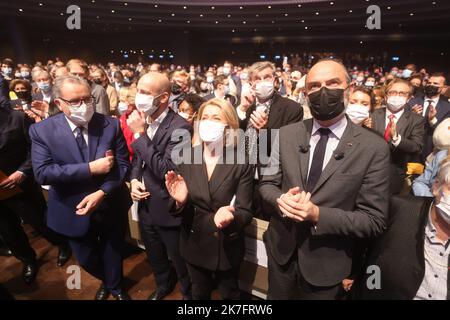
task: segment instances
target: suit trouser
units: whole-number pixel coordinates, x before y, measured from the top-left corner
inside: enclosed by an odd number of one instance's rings
[[[24,262],[34,262],[36,259],[36,255],[34,250],[30,245],[28,238],[21,224],[21,221],[18,215],[8,207],[4,205],[4,201],[0,201],[0,234],[5,245],[9,248],[16,258]]]
[[[216,284],[223,299],[226,300],[240,300],[241,295],[238,284],[239,274],[240,268],[238,267],[223,271],[213,271],[188,263],[187,265],[192,284],[192,295],[194,300],[211,300],[211,294]]]
[[[185,261],[181,256],[179,248],[180,234],[180,227],[166,227],[151,225],[140,223],[141,234],[146,250],[148,260],[152,268],[155,278],[157,286],[157,290],[162,293],[170,293],[174,288],[176,284],[176,280],[174,280],[173,273],[172,264],[175,269],[178,279],[181,285],[181,291],[183,295],[190,295],[191,289],[191,284]]]
[[[121,292],[121,285],[123,274],[122,264],[123,262],[124,231],[119,228],[116,229],[102,223],[93,218],[90,225],[88,232],[85,236],[77,238],[69,238],[69,243],[80,265],[89,273],[104,283],[107,288],[114,294]]]
[[[267,299],[272,300],[292,300],[296,299],[305,300],[336,300],[342,298],[345,293],[340,283],[334,286],[324,287],[315,286],[307,282],[304,278],[299,268],[297,254],[294,254],[286,265],[279,265],[275,260],[269,250],[267,250],[268,260],[269,286]]]
[[[24,223],[31,225],[34,230],[36,231],[49,242],[53,245],[57,246],[66,245],[67,241],[65,237],[48,228],[46,222],[46,210],[47,208],[45,200],[41,194],[34,194],[30,191],[25,193],[19,194],[3,201],[3,204],[23,219]],[[40,192],[38,189],[36,192]]]

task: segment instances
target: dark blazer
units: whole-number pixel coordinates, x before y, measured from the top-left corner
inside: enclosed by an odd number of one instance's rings
[[[280,196],[291,188],[296,186],[305,191],[310,151],[304,147],[309,145],[313,122],[312,118],[304,121],[281,128],[272,152],[270,168],[276,171],[264,173],[260,183],[260,192],[263,198],[274,207],[268,229],[264,236],[265,243],[278,265],[285,265],[298,249],[298,260],[301,273],[310,284],[317,286],[334,286],[350,275],[355,244],[363,238],[369,238],[377,236],[385,230],[389,195],[389,150],[387,144],[378,136],[372,132],[354,124],[347,118],[348,124],[336,150],[324,170],[312,193],[311,201],[320,208],[319,220],[315,228],[309,222],[297,223],[289,219],[283,218],[276,201]]]
[[[22,112],[6,108],[0,108],[0,170],[9,175],[17,171],[22,172],[26,178],[20,185],[22,192],[19,197],[15,196],[8,199],[4,200],[6,205],[11,208],[18,208],[17,212],[24,210],[30,206],[32,210],[46,210],[46,204],[40,186],[36,184],[33,175],[31,159],[31,144],[28,133],[29,127],[33,122]]]
[[[185,180],[189,191],[189,201],[181,213],[182,221],[180,244],[180,253],[186,261],[197,266],[211,270],[227,270],[239,266],[245,254],[244,235],[244,228],[252,221],[252,214],[251,210],[253,193],[253,171],[252,166],[245,164],[225,164],[222,157],[215,168],[209,182],[206,167],[203,160],[201,164],[182,164],[178,166],[178,170]],[[236,195],[234,221],[224,229],[220,230],[215,226],[214,215],[220,207],[229,206],[234,195]],[[202,156],[202,146],[196,146],[192,151],[192,155],[196,152]],[[229,148],[226,152],[236,154],[236,149]]]
[[[9,84],[7,80],[0,74],[0,108],[9,108],[9,100],[10,102],[9,95]]]
[[[429,215],[429,210],[434,198],[411,197],[413,196],[403,197],[395,196],[391,198],[389,219],[387,231],[373,243],[372,249],[368,257],[367,266],[374,265],[380,267],[381,283],[381,289],[377,289],[369,290],[366,285],[367,279],[371,274],[363,272],[360,284],[355,284],[360,290],[359,299],[380,299],[409,300],[413,299],[419,289],[425,274],[425,263],[424,252],[425,230]],[[450,261],[448,262],[449,272],[447,280],[447,299],[450,299]]]
[[[175,217],[169,214],[170,198],[165,186],[165,174],[170,170],[175,170],[175,165],[172,161],[172,150],[179,143],[179,139],[173,139],[172,134],[177,130],[185,134],[183,142],[189,146],[191,141],[190,136],[193,128],[184,119],[170,110],[160,125],[153,138],[151,140],[146,133],[134,141],[131,145],[134,151],[131,174],[130,179],[144,180],[146,190],[150,192],[148,199],[140,201],[138,210],[141,222],[148,225],[167,226],[179,226],[181,222],[181,218]]]
[[[61,113],[31,126],[29,131],[32,143],[32,159],[34,174],[37,182],[42,185],[50,185],[48,204],[48,226],[56,232],[73,237],[80,237],[85,235],[89,228],[91,219],[95,217],[112,228],[120,228],[118,221],[123,222],[123,218],[127,216],[128,210],[131,205],[130,193],[125,183],[130,167],[127,147],[118,120],[95,112],[88,126],[89,162],[104,157],[107,150],[112,150],[115,157],[115,165],[109,173],[103,176],[91,176],[87,162],[83,162],[77,143],[64,114]],[[96,211],[89,215],[83,216],[76,215],[76,205],[87,195],[100,189],[106,192],[107,196]]]
[[[425,125],[424,146],[422,154],[423,163],[428,156],[433,150],[433,134],[436,127],[445,119],[450,117],[450,103],[448,99],[444,96],[440,96],[439,100],[436,106],[437,116],[436,114],[437,124],[431,126],[426,118]],[[417,104],[423,107],[427,98],[423,96],[414,98],[409,101],[407,109],[412,111],[412,107]]]
[[[397,131],[401,138],[400,144],[396,147],[395,147],[390,140],[389,146],[391,154],[391,192],[397,195],[401,191],[406,174],[407,166],[407,162],[420,162],[420,158],[423,149],[425,129],[425,121],[423,117],[409,110],[404,110],[403,114],[397,122]],[[384,138],[384,136],[386,125],[386,108],[382,108],[374,111],[371,117],[373,120],[373,130],[379,134]]]
[[[38,92],[32,93],[32,101],[43,101],[44,99],[42,92],[40,90],[36,91]],[[52,104],[54,99],[53,94],[51,94],[51,95],[50,103],[48,104]]]

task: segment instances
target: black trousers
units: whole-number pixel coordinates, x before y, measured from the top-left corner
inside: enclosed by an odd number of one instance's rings
[[[192,283],[192,295],[194,300],[210,300],[213,289],[217,286],[221,295],[223,300],[238,300],[242,297],[238,286],[239,272],[240,268],[235,268],[224,271],[213,271],[189,263],[187,264]]]
[[[8,207],[4,205],[4,201],[0,201],[0,234],[5,245],[9,248],[16,258],[26,263],[35,262],[36,258],[35,252],[30,245],[28,238],[24,231],[22,226],[20,217],[13,211]]]
[[[176,280],[172,269],[175,268],[176,274],[181,285],[181,291],[184,296],[190,296],[191,290],[191,283],[185,261],[181,256],[179,248],[180,234],[180,227],[166,227],[151,225],[140,223],[141,234],[146,250],[147,257],[154,274],[157,286],[157,290],[162,293],[170,293],[174,288],[176,284]]]
[[[299,268],[297,254],[294,254],[286,265],[280,266],[274,259],[269,249],[267,250],[268,258],[268,269],[269,277],[268,300],[293,300],[297,299],[304,300],[337,300],[342,298],[346,294],[342,287],[341,283],[334,286],[326,287],[320,287],[312,285],[305,280]]]
[[[48,228],[46,221],[46,214],[47,206],[44,198],[40,190],[41,189],[33,189],[32,191],[24,192],[8,199],[2,201],[2,204],[23,219],[24,223],[31,225],[33,229],[54,246],[68,245],[67,239],[63,236]]]

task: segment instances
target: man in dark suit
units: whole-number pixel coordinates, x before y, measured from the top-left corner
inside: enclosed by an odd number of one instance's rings
[[[433,134],[436,127],[445,119],[450,117],[450,103],[447,98],[441,95],[446,83],[446,77],[441,73],[435,73],[430,78],[424,89],[425,96],[420,96],[416,98],[412,99],[408,102],[408,109],[424,117],[426,121],[425,122],[424,146],[422,154],[422,161],[425,163],[426,159],[433,150]]]
[[[348,98],[350,79],[344,66],[335,60],[322,60],[312,67],[306,79],[306,89],[313,119],[286,126],[280,129],[278,138],[272,150],[270,165],[261,171],[263,175],[260,185],[261,196],[273,206],[272,217],[267,231],[264,236],[268,254],[269,282],[268,299],[338,299],[342,293],[341,283],[351,272],[355,244],[362,239],[376,236],[384,232],[387,213],[389,190],[389,149],[385,142],[372,132],[354,124],[345,117],[345,102]]]
[[[9,85],[6,79],[0,73],[0,108],[8,108],[10,107],[9,100],[10,102],[9,95]]]
[[[29,119],[24,113],[9,109],[0,108],[0,169],[8,178],[0,182],[0,192],[17,187],[23,191],[0,201],[0,235],[8,247],[16,257],[24,263],[23,276],[25,283],[32,283],[38,271],[38,266],[34,250],[30,247],[28,239],[21,225],[20,219],[29,224],[50,243],[59,247],[57,266],[62,266],[70,259],[71,252],[67,242],[62,236],[49,229],[46,225],[46,212],[47,206],[40,187],[36,183],[33,176],[30,151],[30,142],[28,134],[28,130],[31,123]]]
[[[387,108],[376,109],[372,114],[373,129],[381,135],[388,144],[391,152],[391,169],[390,190],[392,194],[399,194],[402,190],[406,176],[407,166],[407,162],[420,162],[420,157],[422,153],[425,130],[425,122],[422,116],[405,109],[412,90],[411,85],[405,80],[399,79],[395,79],[386,87],[386,94]]]
[[[225,61],[223,65],[223,75],[228,79],[229,83],[230,91],[230,95],[234,97],[236,101],[239,101],[241,94],[242,88],[242,84],[241,80],[239,76],[235,74],[234,69],[233,63],[230,61]]]
[[[450,178],[450,162],[441,166],[438,178],[433,187],[433,193],[436,198],[408,197],[392,197],[390,203],[390,212],[387,232],[375,241],[368,256],[366,268],[361,276],[361,280],[355,283],[356,297],[361,299],[426,300],[450,300],[450,186],[448,182]],[[367,268],[375,265],[380,272],[374,273]]]
[[[125,182],[130,168],[128,151],[118,120],[94,112],[93,100],[88,82],[77,76],[63,76],[56,79],[54,86],[55,102],[62,112],[30,127],[30,135],[32,142],[32,160],[34,173],[38,183],[50,186],[48,202],[48,227],[68,237],[71,246],[77,257],[79,263],[84,269],[102,282],[95,299],[104,300],[111,294],[118,300],[130,299],[121,287],[122,275],[122,248],[127,222],[127,214],[132,202]]]
[[[187,133],[191,132],[191,127],[183,118],[176,114],[168,107],[170,94],[170,83],[165,75],[158,73],[148,73],[139,80],[137,87],[138,91],[135,102],[137,110],[132,113],[128,120],[128,125],[133,132],[136,140],[131,145],[134,151],[131,178],[132,199],[139,201],[139,215],[141,234],[147,253],[148,259],[155,277],[157,288],[150,296],[149,300],[160,300],[173,291],[177,282],[176,275],[180,283],[183,297],[187,299],[191,298],[191,286],[185,262],[180,255],[179,246],[179,241],[181,218],[169,215],[170,197],[165,186],[165,173],[175,168],[171,155],[172,150],[178,143],[178,139],[171,138],[175,130],[183,130]],[[177,275],[173,271],[172,263]]]
[[[237,109],[239,120],[240,129],[245,131],[244,143],[245,151],[249,156],[249,162],[253,164],[259,163],[266,166],[265,160],[270,156],[272,143],[271,142],[271,136],[272,130],[276,130],[286,125],[298,122],[303,119],[303,108],[297,103],[292,100],[282,97],[274,90],[275,72],[275,66],[270,62],[255,62],[249,69],[250,82],[252,87],[249,93],[241,97],[241,102]],[[255,177],[254,211],[256,216],[269,220],[271,208],[261,199],[257,184],[259,175],[259,172]],[[259,152],[263,150],[267,150],[267,154],[263,155]],[[262,129],[266,131],[267,135],[262,135]]]
[[[216,98],[223,99],[227,101],[234,107],[236,107],[236,101],[237,101],[236,97],[230,94],[229,79],[223,75],[216,76],[213,82],[214,91],[210,94],[204,97],[205,101],[207,101]]]

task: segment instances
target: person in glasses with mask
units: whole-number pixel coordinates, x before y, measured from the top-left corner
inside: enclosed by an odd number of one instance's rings
[[[450,266],[450,162],[446,161],[441,164],[432,192],[434,197],[392,197],[390,203],[390,217],[387,232],[376,240],[367,261],[367,267],[375,265],[381,269],[380,288],[370,290],[366,284],[370,275],[365,272],[360,284],[361,291],[358,298],[362,299],[401,300],[450,300],[449,274]]]
[[[408,81],[396,78],[386,88],[386,108],[379,109],[373,112],[372,117],[373,122],[372,127],[374,131],[381,135],[389,146],[391,153],[391,177],[390,181],[391,185],[390,190],[392,194],[398,194],[402,191],[405,181],[408,162],[420,162],[420,157],[422,152],[425,126],[425,120],[419,115],[411,111],[406,109],[407,103],[411,96],[412,87]]]
[[[433,133],[437,126],[445,119],[450,117],[450,103],[447,98],[441,95],[446,83],[446,79],[443,73],[435,73],[430,76],[427,83],[424,87],[424,96],[415,97],[408,102],[408,109],[424,117],[425,121],[425,125],[424,146],[422,154],[422,162],[425,163],[426,159],[433,150]]]
[[[348,102],[351,80],[344,65],[336,60],[326,59],[318,62],[311,69],[306,78],[306,92],[313,118],[281,128],[273,147],[269,166],[261,172],[260,191],[263,198],[273,206],[272,216],[265,237],[268,256],[269,287],[268,299],[340,299],[343,294],[342,281],[350,276],[353,262],[357,253],[355,245],[362,240],[378,236],[385,231],[388,210],[389,190],[389,148],[383,140],[371,131],[354,124],[345,116],[345,109]]]
[[[271,138],[272,130],[281,128],[286,125],[298,122],[303,119],[303,110],[299,103],[292,100],[281,96],[275,89],[276,76],[275,75],[276,69],[273,63],[266,61],[254,63],[249,69],[249,75],[251,88],[242,95],[240,103],[236,110],[239,118],[239,125],[241,129],[245,131],[245,152],[249,157],[251,165],[259,162],[260,157],[259,150],[267,150],[267,156],[270,156],[271,148]],[[269,220],[272,209],[263,202],[258,191],[258,186],[255,188],[254,211],[258,217]],[[260,140],[264,145],[260,144],[259,134],[261,129],[267,129],[267,139]],[[257,186],[259,177],[259,170],[255,174],[255,185]]]
[[[179,252],[179,242],[181,218],[170,215],[169,210],[169,203],[170,197],[165,185],[165,174],[176,167],[172,160],[172,150],[181,142],[173,137],[181,132],[190,135],[192,129],[188,122],[173,111],[169,106],[169,101],[171,94],[171,85],[168,78],[160,73],[151,72],[142,76],[137,85],[137,93],[135,99],[136,110],[127,118],[128,125],[134,134],[135,141],[131,144],[134,154],[130,178],[131,182],[131,193],[133,200],[138,201],[138,212],[142,239],[146,249],[148,260],[152,268],[156,283],[156,290],[149,296],[148,300],[161,300],[173,291],[178,280],[181,284],[180,288],[184,299],[191,299],[191,285],[185,262]],[[190,145],[191,138],[183,140]]]
[[[111,294],[118,300],[128,300],[129,296],[122,288],[122,275],[123,247],[129,209],[131,205],[131,199],[125,181],[129,173],[130,166],[126,144],[117,119],[94,112],[94,100],[92,96],[90,84],[83,78],[69,75],[57,78],[54,85],[54,100],[62,112],[32,126],[29,131],[32,143],[31,154],[34,175],[39,185],[50,185],[47,215],[47,224],[49,228],[67,237],[80,265],[93,276],[102,282],[94,299],[105,300]]]
[[[185,150],[191,156],[177,166],[177,172],[169,171],[165,177],[168,192],[175,201],[172,212],[182,218],[180,244],[180,251],[187,264],[192,283],[192,295],[195,300],[209,300],[213,289],[217,286],[223,299],[228,300],[240,299],[240,292],[238,284],[240,266],[243,260],[245,250],[244,237],[244,228],[252,221],[253,169],[251,165],[236,162],[238,150],[237,141],[238,117],[234,108],[227,102],[221,99],[214,99],[206,102],[200,107],[198,118],[199,122],[198,131],[194,135],[194,146]],[[196,156],[201,160],[195,161]]]

